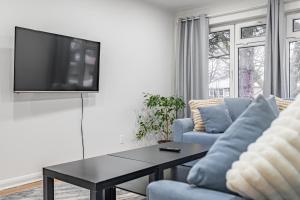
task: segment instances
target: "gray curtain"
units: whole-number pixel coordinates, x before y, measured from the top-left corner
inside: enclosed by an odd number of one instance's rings
[[[177,51],[176,74],[176,95],[183,98],[187,104],[191,99],[204,99],[208,98],[208,40],[209,28],[207,16],[203,15],[198,18],[190,18],[181,20],[178,22],[177,43]],[[190,117],[190,111],[187,106],[183,113],[179,114],[179,117]]]
[[[274,95],[285,98],[288,98],[288,81],[287,70],[285,64],[285,40],[286,21],[284,15],[284,0],[268,0],[267,26],[266,41],[265,66],[264,89],[264,96]]]

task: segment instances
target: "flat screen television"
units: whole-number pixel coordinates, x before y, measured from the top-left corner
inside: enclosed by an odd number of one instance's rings
[[[100,46],[100,42],[98,42],[61,35],[28,29],[27,28],[15,27],[15,43],[14,66],[14,91],[17,92],[99,92],[99,68]]]

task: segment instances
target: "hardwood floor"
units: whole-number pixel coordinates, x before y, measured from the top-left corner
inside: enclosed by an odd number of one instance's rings
[[[38,187],[41,187],[42,185],[42,181],[37,181],[39,182],[35,182],[19,186],[7,189],[0,191],[0,196],[4,196],[9,195],[16,193],[22,192],[28,190]]]
[[[35,182],[19,186],[7,189],[0,191],[0,197],[3,196],[9,195],[25,191],[35,188],[40,187],[42,187],[42,181],[38,181],[36,182]],[[58,182],[56,179],[55,182]]]

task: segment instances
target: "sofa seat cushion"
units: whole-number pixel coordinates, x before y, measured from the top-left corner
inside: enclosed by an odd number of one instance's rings
[[[192,132],[187,132],[183,134],[183,142],[186,143],[194,143],[206,145],[211,145],[215,143],[215,142],[221,134],[222,133],[212,134],[204,132],[198,132],[190,131]]]
[[[160,181],[151,183],[148,187],[147,190],[147,194],[148,200],[244,200],[243,198],[230,194],[214,191],[196,187],[195,186],[191,186],[185,183],[163,180],[165,181]]]

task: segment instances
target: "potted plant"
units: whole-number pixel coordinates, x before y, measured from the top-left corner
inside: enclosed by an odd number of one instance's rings
[[[183,109],[185,105],[184,101],[180,98],[174,96],[168,97],[157,95],[149,94],[145,94],[144,97],[145,98],[143,111],[138,117],[138,127],[139,125],[138,131],[136,134],[136,138],[139,140],[143,139],[147,135],[152,134],[157,135],[160,139],[157,143],[162,143],[169,142],[171,138],[170,137],[172,133],[171,126],[176,118],[177,112]]]

